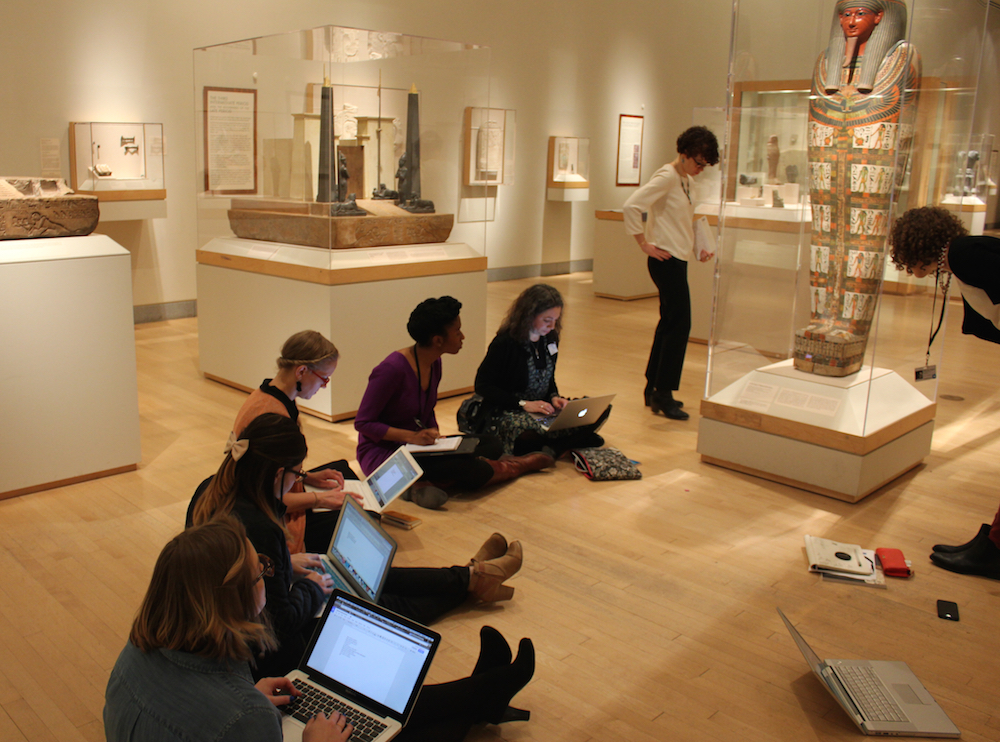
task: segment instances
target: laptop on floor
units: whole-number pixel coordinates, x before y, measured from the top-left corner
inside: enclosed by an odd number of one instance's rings
[[[376,604],[379,600],[398,544],[349,496],[345,501],[327,552],[321,555],[322,569],[317,571],[329,575],[333,581],[333,587]],[[321,616],[326,606],[325,602],[316,615]]]
[[[400,495],[423,475],[423,471],[409,452],[400,447],[368,477],[364,480],[345,480],[343,491],[361,495],[365,509],[381,513],[390,502]],[[307,487],[307,491],[314,491],[314,488]]]
[[[284,742],[298,742],[308,720],[321,711],[336,710],[346,715],[355,728],[351,736],[352,742],[386,742],[398,734],[409,717],[440,641],[440,635],[432,630],[367,601],[337,590],[331,596],[327,609],[309,643],[298,668],[287,675],[304,694],[282,708]]]
[[[541,426],[546,432],[554,432],[559,430],[575,428],[595,423],[610,405],[616,394],[598,397],[586,397],[569,401],[563,409],[551,415],[544,415],[537,413],[529,413]]]
[[[865,735],[959,738],[960,731],[904,662],[898,661],[884,661],[820,659],[790,622],[779,607],[778,612],[813,672]]]

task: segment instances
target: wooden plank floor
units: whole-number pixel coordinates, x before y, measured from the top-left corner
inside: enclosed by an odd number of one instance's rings
[[[604,437],[642,464],[643,480],[629,483],[589,483],[566,462],[481,495],[452,501],[444,512],[415,511],[425,522],[412,532],[393,532],[400,542],[398,565],[462,564],[494,529],[523,541],[526,557],[511,603],[460,610],[437,623],[445,639],[430,676],[437,682],[467,674],[475,659],[480,625],[493,624],[512,640],[531,635],[539,652],[536,677],[515,702],[532,710],[531,722],[477,729],[473,740],[573,741],[716,740],[791,741],[856,739],[859,733],[811,675],[773,608],[781,606],[823,657],[907,660],[969,740],[1000,740],[1000,582],[953,575],[934,568],[926,558],[933,542],[964,542],[997,508],[1000,473],[1000,348],[959,335],[958,311],[943,333],[946,346],[933,451],[924,465],[855,506],[703,464],[696,453],[697,409],[704,385],[707,347],[691,344],[681,392],[693,419],[683,424],[652,416],[641,404],[642,374],[657,309],[654,299],[627,303],[593,298],[589,273],[549,278],[568,298],[558,379],[565,395],[619,393]],[[216,469],[228,431],[244,394],[200,377],[196,319],[136,327],[143,457],[138,471],[0,502],[0,741],[102,740],[103,690],[162,544],[181,528],[186,505],[196,483]],[[806,572],[801,539],[805,533],[871,546],[898,546],[913,561],[918,574],[910,581],[891,581],[887,591],[825,584]],[[927,297],[886,297],[880,352],[910,367],[921,364],[931,310]],[[356,440],[351,422],[332,424],[305,417],[311,464],[342,457],[353,460]],[[495,327],[509,302],[530,280],[489,284],[489,327]],[[952,599],[960,605],[961,623],[936,618],[935,599]],[[457,398],[438,405],[443,429],[453,430]]]

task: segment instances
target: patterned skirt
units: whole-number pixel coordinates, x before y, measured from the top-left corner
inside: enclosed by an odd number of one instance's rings
[[[505,410],[493,413],[485,432],[491,433],[497,436],[503,444],[505,454],[512,454],[515,442],[523,433],[532,433],[538,436],[553,439],[567,437],[579,432],[579,428],[562,430],[549,433],[544,430],[538,422],[528,413],[522,410],[511,411]]]

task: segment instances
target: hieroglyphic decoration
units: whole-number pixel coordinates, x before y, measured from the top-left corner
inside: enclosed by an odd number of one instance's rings
[[[808,149],[813,226],[810,267],[811,320],[809,326],[795,333],[794,367],[820,375],[845,376],[861,369],[881,282],[887,232],[898,186],[905,169],[913,133],[911,121],[915,109],[920,65],[916,51],[905,41],[906,7],[900,0],[841,0],[836,7],[829,49],[820,56],[814,72],[809,109]],[[864,46],[864,54],[855,54],[852,38],[846,38],[839,19],[842,10],[860,7],[873,11],[880,19]]]
[[[98,200],[96,196],[75,194],[62,179],[28,178],[0,178],[0,240],[88,235],[95,229],[99,220]]]

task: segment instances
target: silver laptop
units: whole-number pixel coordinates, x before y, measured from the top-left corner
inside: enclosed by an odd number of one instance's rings
[[[904,662],[898,661],[881,661],[820,659],[790,622],[779,607],[778,612],[813,672],[865,735],[937,737],[960,738],[960,731]]]
[[[338,590],[332,594],[327,610],[312,637],[298,668],[287,675],[303,694],[281,710],[285,713],[282,726],[284,742],[299,741],[307,721],[321,711],[328,715],[334,710],[346,715],[354,727],[351,742],[385,742],[399,733],[409,717],[440,641],[438,633],[376,605]]]
[[[537,421],[545,431],[551,432],[578,427],[595,423],[610,405],[616,394],[598,397],[587,397],[569,401],[563,409],[551,415],[544,415],[536,413],[529,413]]]
[[[397,548],[396,542],[351,498],[346,498],[327,552],[320,556],[323,571],[333,579],[333,587],[375,603],[379,600]],[[326,606],[325,602],[316,615],[321,616]]]
[[[344,490],[361,495],[365,509],[381,513],[390,502],[400,495],[423,475],[423,471],[409,452],[400,447],[368,477],[364,481],[350,480],[345,481]]]

